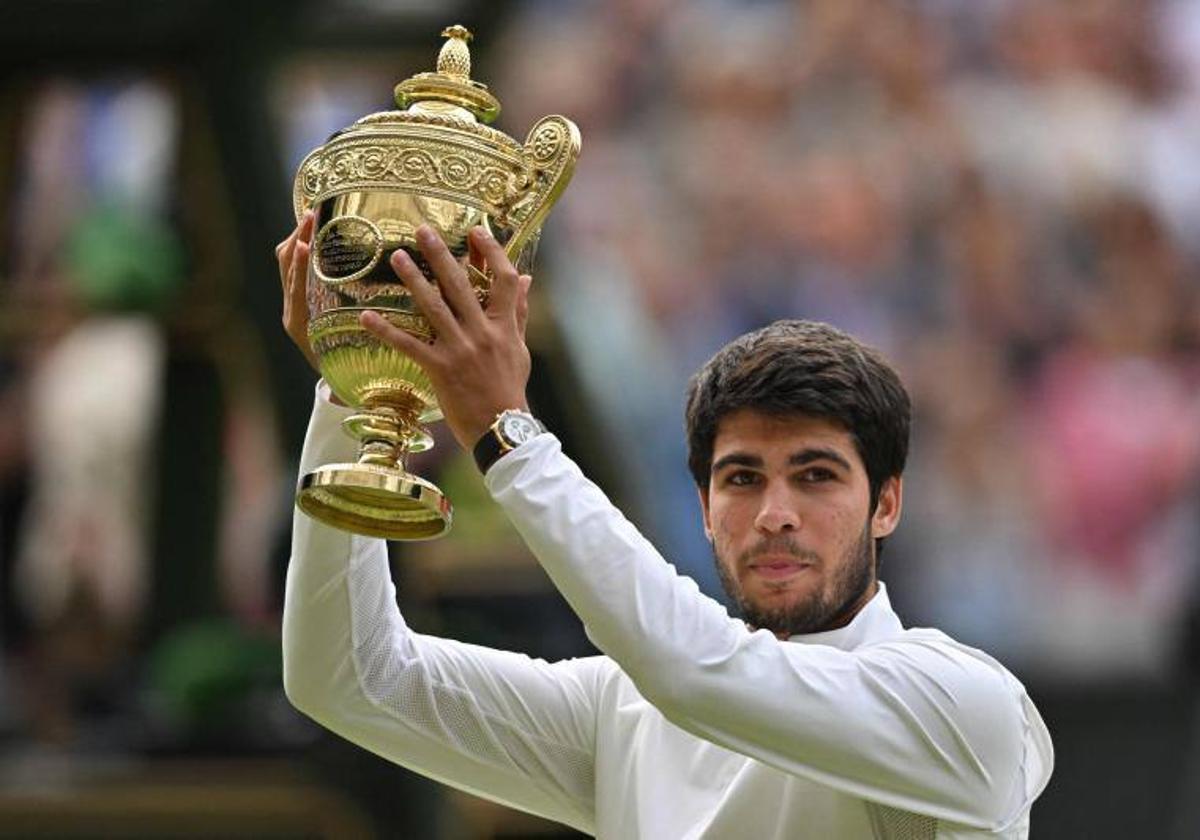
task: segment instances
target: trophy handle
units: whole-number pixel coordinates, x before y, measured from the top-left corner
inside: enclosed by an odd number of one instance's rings
[[[515,263],[519,254],[532,237],[536,235],[549,212],[571,179],[581,148],[581,137],[578,127],[570,120],[560,115],[550,115],[537,122],[530,131],[522,152],[530,172],[530,182],[522,196],[515,202],[508,215],[514,223],[514,233],[505,245],[508,256]]]

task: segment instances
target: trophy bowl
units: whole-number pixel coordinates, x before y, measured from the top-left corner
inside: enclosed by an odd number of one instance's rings
[[[358,462],[323,465],[301,478],[296,504],[308,515],[342,530],[396,540],[430,539],[444,534],[452,522],[452,504],[433,483],[406,470],[406,455],[430,448],[433,440],[423,426],[442,417],[427,374],[413,360],[360,327],[359,314],[369,308],[414,336],[432,342],[435,333],[389,265],[389,256],[403,248],[431,281],[437,283],[416,244],[415,231],[424,223],[439,233],[452,253],[466,263],[468,230],[479,224],[490,230],[522,273],[530,269],[542,223],[572,175],[581,140],[575,124],[560,115],[545,116],[532,127],[524,144],[487,125],[499,114],[500,104],[484,85],[470,79],[469,31],[459,25],[446,28],[436,72],[418,74],[395,86],[396,110],[366,115],[310,153],[299,165],[294,184],[294,210],[298,221],[309,208],[316,212],[306,290],[309,314],[308,334],[323,377],[340,400],[358,410],[344,422],[344,429],[361,443]],[[486,307],[491,278],[471,266],[466,266],[478,299]]]

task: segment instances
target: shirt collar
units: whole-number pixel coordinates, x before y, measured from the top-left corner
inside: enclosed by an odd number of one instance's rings
[[[880,580],[877,593],[873,597],[846,626],[833,630],[807,634],[799,634],[789,637],[788,641],[806,644],[818,644],[830,646],[845,650],[851,650],[865,644],[881,641],[899,634],[903,629],[901,622],[890,603],[885,584]]]

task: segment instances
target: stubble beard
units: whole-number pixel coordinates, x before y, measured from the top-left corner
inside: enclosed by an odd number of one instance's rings
[[[746,622],[757,629],[766,629],[780,636],[816,633],[844,626],[852,617],[851,612],[874,582],[874,545],[868,522],[827,586],[822,586],[797,601],[778,607],[765,607],[752,601],[745,593],[731,571],[731,566],[722,561],[714,546],[715,563],[720,580],[727,594],[734,600]],[[799,549],[789,538],[762,543],[738,558],[732,568],[744,568],[752,556],[770,551],[775,554],[781,551],[793,554],[799,560],[821,564],[821,558],[810,552]]]

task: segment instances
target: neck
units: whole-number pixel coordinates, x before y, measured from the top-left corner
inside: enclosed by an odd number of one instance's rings
[[[859,593],[847,601],[824,625],[811,631],[811,633],[827,632],[843,628],[849,624],[874,597],[878,593],[879,585],[878,580],[873,576],[866,587]],[[781,640],[785,641],[791,637],[786,631],[776,631],[775,635]]]

